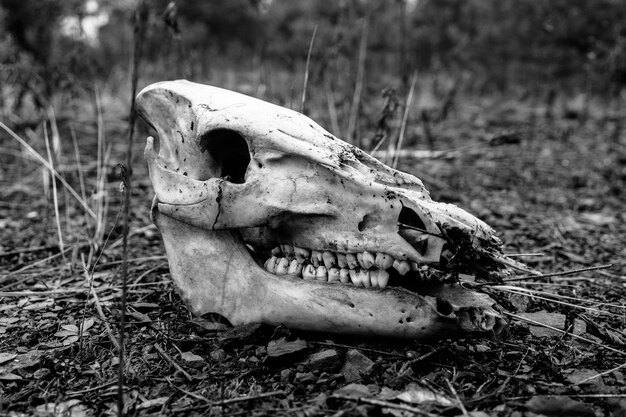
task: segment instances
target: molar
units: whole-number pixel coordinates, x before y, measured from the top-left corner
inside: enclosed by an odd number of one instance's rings
[[[290,262],[287,258],[280,258],[280,259],[276,265],[275,272],[275,274],[280,275],[284,275],[288,273],[289,266]]]
[[[350,270],[353,270],[359,266],[358,261],[356,255],[352,253],[347,253],[346,256],[347,265]]]
[[[346,256],[347,255],[342,253],[338,253],[336,254],[337,258],[337,263],[340,269],[341,268],[346,268],[348,264],[347,261]]]
[[[282,251],[289,260],[293,259],[294,257],[294,248],[292,245],[286,244],[281,244],[280,247]]]
[[[275,256],[273,256],[267,260],[264,265],[265,269],[269,272],[274,273],[276,269],[276,264],[277,266],[278,258]]]
[[[324,251],[322,255],[324,266],[328,269],[337,265],[337,260],[335,256],[332,252],[328,251]]]
[[[394,261],[395,261],[393,257],[389,255],[381,253],[377,253],[376,256],[375,262],[376,266],[380,269],[387,269],[391,267],[394,263]]]
[[[350,275],[350,270],[346,268],[341,268],[339,272],[339,278],[342,283],[347,284],[351,282]]]
[[[340,270],[337,268],[333,267],[328,269],[328,282],[339,282],[340,280]]]
[[[274,247],[271,251],[271,255],[275,256],[277,257],[282,256],[283,253],[280,247],[276,246],[278,247]]]
[[[363,265],[365,269],[369,269],[373,267],[375,264],[375,256],[371,252],[365,251],[362,254],[362,259]]]
[[[361,278],[359,274],[357,269],[350,269],[349,271],[349,275],[351,283],[355,286],[361,286]]]
[[[307,264],[303,269],[302,271],[302,275],[303,279],[308,280],[314,280],[316,277],[316,271],[315,267],[311,264]]]
[[[311,252],[311,263],[316,267],[323,263],[323,259],[322,252],[314,250],[312,251]]]
[[[368,271],[369,270],[361,269],[358,274],[359,276],[360,274],[361,285],[366,288],[370,288],[371,286],[370,272]]]
[[[356,252],[356,257],[358,264],[362,269],[365,268],[363,260],[363,253],[359,253],[361,252],[357,253]]]
[[[299,262],[300,261],[293,259],[289,265],[288,274],[297,276],[301,276],[302,271],[303,267]]]
[[[328,275],[326,267],[324,265],[320,265],[316,270],[316,279],[322,281],[328,281]]]
[[[386,288],[387,285],[389,280],[389,273],[386,271],[381,269],[376,271],[375,271],[371,274],[376,274],[377,278],[378,288],[382,289]]]
[[[308,249],[296,247],[294,247],[294,253],[299,264],[303,264],[311,257],[311,253]]]
[[[395,260],[393,263],[393,268],[397,270],[399,274],[403,276],[407,274],[412,268],[408,261],[403,261]]]

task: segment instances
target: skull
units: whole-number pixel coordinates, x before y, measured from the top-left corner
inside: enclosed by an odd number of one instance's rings
[[[505,323],[489,297],[449,281],[462,272],[490,279],[507,272],[512,262],[503,257],[500,242],[488,225],[456,206],[433,201],[419,179],[386,166],[359,149],[338,139],[303,114],[228,90],[179,80],[148,85],[137,97],[138,113],[156,130],[158,138],[148,138],[145,153],[154,190],[153,219],[162,233],[172,276],[179,293],[194,314],[218,313],[234,325],[255,322],[284,325],[297,329],[352,334],[420,338],[463,336],[474,333],[498,333]]]

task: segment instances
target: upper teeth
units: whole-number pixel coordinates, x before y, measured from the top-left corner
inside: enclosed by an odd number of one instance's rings
[[[419,269],[418,264],[404,260],[398,260],[389,254],[379,253],[373,253],[365,251],[361,253],[335,253],[328,251],[319,251],[296,247],[286,244],[282,244],[271,250],[271,256],[265,263],[265,270],[278,275],[288,274],[294,276],[301,277],[306,280],[317,280],[331,282],[351,283],[357,286],[379,288],[385,288],[389,280],[389,274],[386,270],[392,267],[397,270],[400,275],[405,275],[410,271]]]

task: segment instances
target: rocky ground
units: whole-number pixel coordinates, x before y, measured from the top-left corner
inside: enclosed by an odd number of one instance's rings
[[[256,324],[235,328],[192,317],[178,298],[171,282],[160,236],[148,217],[151,189],[141,157],[142,138],[136,143],[128,279],[129,285],[124,390],[126,415],[419,416],[626,416],[626,248],[626,137],[623,112],[608,104],[594,104],[582,112],[558,111],[553,114],[522,99],[485,98],[458,103],[446,120],[425,125],[417,120],[409,126],[407,150],[431,147],[441,152],[428,157],[400,159],[400,168],[422,178],[435,199],[459,204],[494,227],[506,244],[505,253],[530,255],[519,259],[546,274],[612,264],[605,269],[514,282],[508,286],[483,288],[505,309],[510,329],[497,339],[445,339],[434,342],[360,339],[302,332]],[[112,145],[110,158],[104,142],[99,160],[94,139],[98,133],[92,122],[74,124],[80,143],[81,164],[85,184],[83,200],[91,207],[93,217],[57,182],[57,204],[50,176],[13,137],[0,132],[0,372],[0,415],[116,415],[117,406],[122,243],[121,200],[116,164],[123,160],[124,123],[108,122],[106,136]],[[72,140],[59,141],[49,132],[57,168],[82,196]],[[18,130],[19,135],[46,155],[42,127]],[[59,208],[60,234],[57,228],[55,205]]]

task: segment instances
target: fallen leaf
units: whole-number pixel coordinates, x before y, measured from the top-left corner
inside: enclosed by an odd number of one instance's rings
[[[559,313],[552,313],[544,311],[538,311],[540,312],[528,313],[519,313],[518,315],[538,323],[545,324],[558,329],[563,330],[565,325],[566,316]],[[537,324],[527,323],[530,327],[530,331],[534,336],[541,337],[561,336],[563,333]],[[586,331],[586,326],[583,321],[576,319],[574,325],[573,334],[580,335]]]
[[[591,417],[596,416],[592,408],[586,404],[572,399],[572,398],[565,396],[536,396],[526,402],[526,406],[533,412],[543,414],[550,416],[577,417]]]
[[[395,398],[408,403],[415,404],[426,404],[443,406],[447,407],[451,406],[455,406],[455,402],[444,394],[435,391],[428,388],[422,387],[414,383],[412,383],[407,386],[408,389],[395,397]]]
[[[366,385],[355,383],[351,383],[335,391],[335,394],[347,396],[355,398],[364,397],[370,397],[371,393]]]
[[[143,402],[136,407],[137,410],[153,408],[154,407],[161,407],[167,403],[169,399],[169,397],[158,397],[158,398],[147,400]]]
[[[7,353],[3,352],[1,353],[0,354],[0,364],[2,364],[13,359],[17,357],[17,354],[13,353]]]
[[[351,349],[346,354],[345,362],[341,370],[346,382],[353,382],[359,380],[364,375],[368,374],[371,370],[374,364],[374,362],[366,356],[356,349]]]

